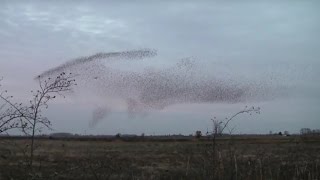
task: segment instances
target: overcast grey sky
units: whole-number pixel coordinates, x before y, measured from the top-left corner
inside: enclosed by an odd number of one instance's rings
[[[260,106],[263,110],[259,116],[241,116],[232,124],[239,133],[266,133],[270,130],[298,132],[301,127],[320,128],[320,84],[320,58],[320,1],[233,1],[203,1],[199,2],[189,1],[92,1],[88,2],[76,1],[0,1],[0,76],[4,77],[3,85],[14,95],[16,100],[23,101],[29,97],[31,89],[37,89],[37,84],[32,78],[44,71],[57,66],[71,59],[101,52],[124,51],[133,49],[150,48],[157,50],[159,56],[138,62],[121,62],[113,64],[113,68],[128,71],[137,71],[144,68],[164,69],[175,65],[181,58],[192,57],[202,73],[219,78],[227,77],[236,81],[245,79],[247,81],[267,81],[286,88],[282,95],[268,100],[249,101],[238,103],[219,103],[175,104],[160,110],[153,110],[142,116],[130,118],[126,112],[126,106],[122,99],[109,97],[103,100],[90,88],[80,90],[65,100],[58,100],[52,103],[46,114],[53,124],[55,131],[64,131],[76,133],[112,134],[119,133],[171,134],[176,133],[190,134],[198,130],[206,131],[212,117],[224,118],[248,105]],[[102,104],[113,107],[112,113],[93,127],[89,127],[93,109]]]

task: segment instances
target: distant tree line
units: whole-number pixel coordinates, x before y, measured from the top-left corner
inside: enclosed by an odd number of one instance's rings
[[[313,129],[313,130],[309,128],[301,128],[300,133],[302,135],[320,135],[320,129]]]

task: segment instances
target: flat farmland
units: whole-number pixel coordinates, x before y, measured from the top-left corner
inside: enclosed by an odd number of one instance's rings
[[[320,137],[309,137],[291,136],[287,137],[277,136],[234,136],[217,138],[214,143],[211,139],[196,139],[192,137],[185,139],[160,139],[144,138],[126,139],[116,138],[111,140],[97,139],[50,139],[42,138],[36,140],[35,160],[32,166],[28,165],[29,151],[28,145],[30,140],[23,138],[0,138],[0,179],[320,179]]]

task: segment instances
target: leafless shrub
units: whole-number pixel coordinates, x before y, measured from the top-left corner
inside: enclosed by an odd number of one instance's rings
[[[66,97],[61,93],[72,91],[72,86],[76,85],[74,77],[71,73],[67,74],[63,72],[54,78],[49,77],[44,79],[40,76],[36,78],[39,83],[40,89],[36,91],[30,91],[33,93],[32,98],[29,102],[30,104],[28,114],[24,116],[28,122],[26,128],[23,129],[23,132],[31,137],[30,152],[30,167],[33,163],[34,151],[34,144],[35,136],[37,132],[41,132],[41,129],[44,127],[51,129],[51,122],[45,117],[41,114],[43,110],[48,108],[48,102],[54,99],[58,96]]]
[[[227,173],[223,172],[229,169],[225,168],[225,166],[224,161],[226,160],[222,157],[223,153],[221,149],[217,143],[217,137],[221,137],[226,129],[229,131],[230,139],[227,149],[228,149],[229,160],[230,164],[228,165],[235,169],[235,173],[237,177],[238,166],[237,168],[237,159],[234,148],[233,149],[232,142],[232,137],[231,135],[234,128],[230,128],[228,127],[231,121],[235,118],[241,114],[245,114],[244,113],[252,115],[252,113],[260,114],[260,107],[247,107],[247,105],[244,109],[236,113],[229,117],[225,118],[225,120],[218,120],[215,116],[212,120],[212,140],[211,149],[207,149],[206,152],[207,156],[209,156],[209,163],[207,163],[211,170],[212,170],[210,176],[213,178],[220,178],[224,176],[222,175]]]
[[[75,80],[75,76],[71,73],[67,74],[63,72],[54,78],[49,77],[44,79],[40,75],[36,79],[39,83],[39,89],[35,91],[31,91],[32,95],[29,105],[25,105],[21,103],[14,103],[10,100],[14,97],[7,95],[7,90],[1,91],[0,96],[1,101],[0,110],[0,133],[6,132],[11,129],[15,129],[19,128],[25,135],[29,136],[31,140],[30,144],[29,144],[24,147],[29,149],[28,165],[31,169],[33,164],[34,159],[35,143],[35,138],[37,133],[41,132],[43,128],[51,129],[51,123],[48,118],[44,117],[42,114],[43,110],[48,108],[49,102],[59,96],[65,97],[63,93],[72,91],[72,87],[76,85]]]

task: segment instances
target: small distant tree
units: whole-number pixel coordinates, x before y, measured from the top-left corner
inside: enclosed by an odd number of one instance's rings
[[[144,138],[145,137],[145,133],[142,133],[141,136],[141,138]]]
[[[300,133],[302,135],[307,135],[312,133],[310,132],[312,132],[310,128],[301,128]]]
[[[220,121],[216,119],[216,118],[215,116],[212,120],[213,125],[212,130],[213,128],[213,132],[211,132],[217,136],[222,136],[223,128],[223,121]]]
[[[118,132],[115,136],[115,138],[119,139],[121,136],[120,132],[119,134]]]
[[[312,134],[315,135],[320,135],[320,129],[314,129],[313,131],[312,129]]]
[[[195,136],[198,140],[199,139],[202,137],[202,132],[198,130],[197,132],[196,130]]]

